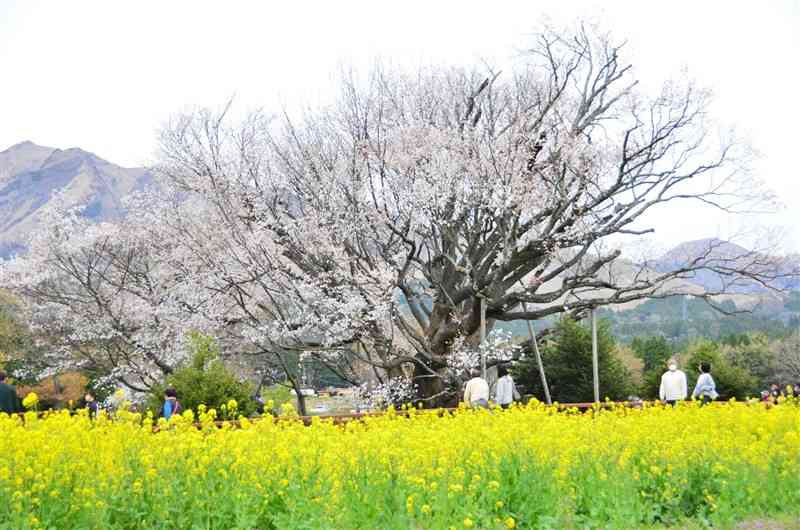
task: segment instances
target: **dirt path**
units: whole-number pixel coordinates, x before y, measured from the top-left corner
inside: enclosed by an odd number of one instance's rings
[[[771,520],[755,520],[741,523],[735,526],[735,530],[800,530],[800,519],[791,520],[791,519],[781,521]]]

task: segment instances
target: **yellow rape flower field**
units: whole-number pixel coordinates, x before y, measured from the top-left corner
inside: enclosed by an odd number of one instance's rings
[[[614,409],[595,413],[563,412],[535,403],[505,411],[460,411],[454,414],[414,410],[350,422],[342,427],[316,420],[309,428],[296,421],[262,421],[214,427],[212,414],[203,414],[201,429],[192,425],[191,411],[154,433],[151,419],[122,411],[114,421],[56,412],[39,419],[31,412],[23,419],[0,416],[0,529],[356,529],[671,528],[734,527],[738,520],[795,517],[800,513],[800,407],[791,402],[769,409],[760,404],[716,403],[702,408],[690,402],[675,408]]]

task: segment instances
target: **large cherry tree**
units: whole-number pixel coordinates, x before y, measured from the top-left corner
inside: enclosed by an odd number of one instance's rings
[[[764,252],[753,250],[734,256],[713,251],[713,245],[669,270],[648,267],[646,261],[621,260],[621,249],[650,233],[648,211],[674,203],[696,203],[728,211],[745,210],[769,200],[747,172],[748,147],[707,123],[708,94],[690,82],[667,82],[655,96],[638,90],[635,70],[622,59],[622,49],[605,35],[581,27],[573,33],[542,31],[509,71],[427,67],[411,72],[379,66],[364,76],[343,76],[337,102],[296,115],[252,113],[236,123],[228,108],[176,116],[160,133],[159,192],[132,199],[129,219],[79,247],[86,259],[58,258],[59,245],[43,245],[17,265],[48,273],[26,279],[18,275],[12,287],[74,329],[100,336],[106,333],[138,352],[137,358],[158,367],[152,332],[165,352],[187,326],[213,329],[235,350],[262,360],[270,370],[292,375],[290,354],[328,366],[344,378],[357,382],[366,366],[385,384],[411,373],[419,398],[431,404],[453,399],[466,345],[477,343],[483,301],[490,330],[497,321],[532,320],[566,312],[578,317],[594,307],[686,292],[685,278],[700,270],[711,270],[726,280],[718,291],[701,293],[709,298],[745,281],[766,284],[783,273]],[[95,251],[103,253],[103,276],[84,281]],[[48,276],[69,277],[75,298]],[[102,325],[90,318],[96,307],[108,308]],[[74,309],[89,295],[93,311]]]

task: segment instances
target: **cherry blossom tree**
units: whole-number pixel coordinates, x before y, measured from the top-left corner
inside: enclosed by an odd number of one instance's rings
[[[143,223],[141,216],[132,216],[124,222],[94,224],[81,214],[81,207],[66,207],[64,200],[55,200],[42,221],[43,228],[31,240],[27,254],[3,265],[0,276],[3,286],[22,297],[27,320],[45,353],[40,360],[48,373],[67,369],[84,368],[122,383],[133,390],[143,392],[170,372],[183,358],[183,343],[186,332],[192,329],[204,329],[205,320],[193,318],[197,311],[193,304],[203,304],[203,297],[213,295],[204,290],[193,290],[185,284],[192,282],[159,258],[162,240],[154,239]]]
[[[537,318],[566,311],[578,317],[593,307],[679,293],[686,285],[676,280],[708,268],[735,283],[744,280],[768,283],[777,274],[774,262],[761,251],[722,257],[710,247],[678,267],[663,272],[629,261],[618,267],[620,250],[606,250],[608,239],[636,238],[652,231],[644,223],[647,211],[670,203],[694,201],[728,211],[749,209],[769,199],[746,172],[747,146],[710,128],[706,115],[709,94],[690,83],[667,82],[655,98],[637,92],[633,69],[621,61],[621,49],[604,36],[581,29],[570,36],[544,31],[513,72],[429,68],[410,73],[377,67],[366,80],[345,78],[339,103],[295,118],[284,115],[268,125],[258,113],[238,127],[225,128],[225,115],[205,112],[183,117],[164,132],[162,173],[189,191],[204,193],[218,209],[219,220],[239,272],[225,284],[256,333],[286,348],[335,352],[371,365],[388,378],[398,377],[403,366],[410,366],[421,398],[436,401],[454,394],[449,376],[454,346],[464,339],[475,341],[480,321],[480,300],[485,300],[489,322]]]
[[[119,224],[88,228],[68,214],[3,277],[3,284],[35,301],[40,319],[69,344],[115,344],[114,366],[141,364],[165,373],[176,362],[181,333],[190,327],[214,330],[230,348],[264,363],[264,372],[285,374],[300,397],[300,382],[291,365],[295,357],[327,365],[353,383],[367,365],[381,386],[400,380],[428,404],[450,403],[456,396],[465,343],[477,344],[483,300],[490,330],[496,321],[534,320],[562,312],[578,318],[594,307],[687,292],[684,280],[699,270],[711,270],[728,280],[715,292],[691,293],[710,298],[743,281],[767,284],[783,273],[761,248],[734,256],[714,252],[713,245],[668,271],[621,258],[621,248],[651,232],[647,212],[676,203],[694,202],[731,212],[761,207],[772,199],[746,171],[750,150],[734,136],[716,130],[707,118],[709,94],[690,82],[667,82],[654,97],[638,89],[634,68],[622,60],[622,47],[603,34],[583,26],[571,33],[543,30],[510,71],[429,67],[409,72],[378,65],[366,78],[344,75],[337,103],[299,115],[253,113],[236,123],[228,106],[218,112],[203,110],[175,117],[160,133],[159,191],[131,199],[129,219]],[[26,267],[37,273],[26,279]]]

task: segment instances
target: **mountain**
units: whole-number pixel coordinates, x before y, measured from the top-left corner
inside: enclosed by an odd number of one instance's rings
[[[663,262],[687,262],[691,259],[701,256],[708,256],[712,258],[721,258],[734,259],[740,256],[748,255],[749,251],[743,247],[734,243],[714,238],[705,238],[707,239],[694,240],[681,243],[664,254],[659,260]]]
[[[83,215],[99,221],[117,219],[123,211],[121,201],[128,194],[143,187],[152,181],[152,175],[144,168],[123,168],[79,148],[63,149],[41,146],[27,141],[15,145],[0,153],[0,258],[7,257],[24,249],[29,236],[38,226],[42,210],[52,200],[53,192],[63,189],[68,205],[84,205]]]
[[[737,268],[757,270],[766,276],[776,276],[770,282],[772,287],[783,289],[800,289],[800,256],[794,255],[779,257],[769,257],[746,249],[734,243],[712,238],[681,243],[656,260],[646,264],[647,267],[660,272],[671,272],[682,268],[699,259],[715,268]],[[760,283],[752,280],[740,279],[732,283],[730,278],[710,269],[692,271],[685,278],[690,282],[698,285],[709,291],[724,291],[730,293],[763,293],[769,290]]]

